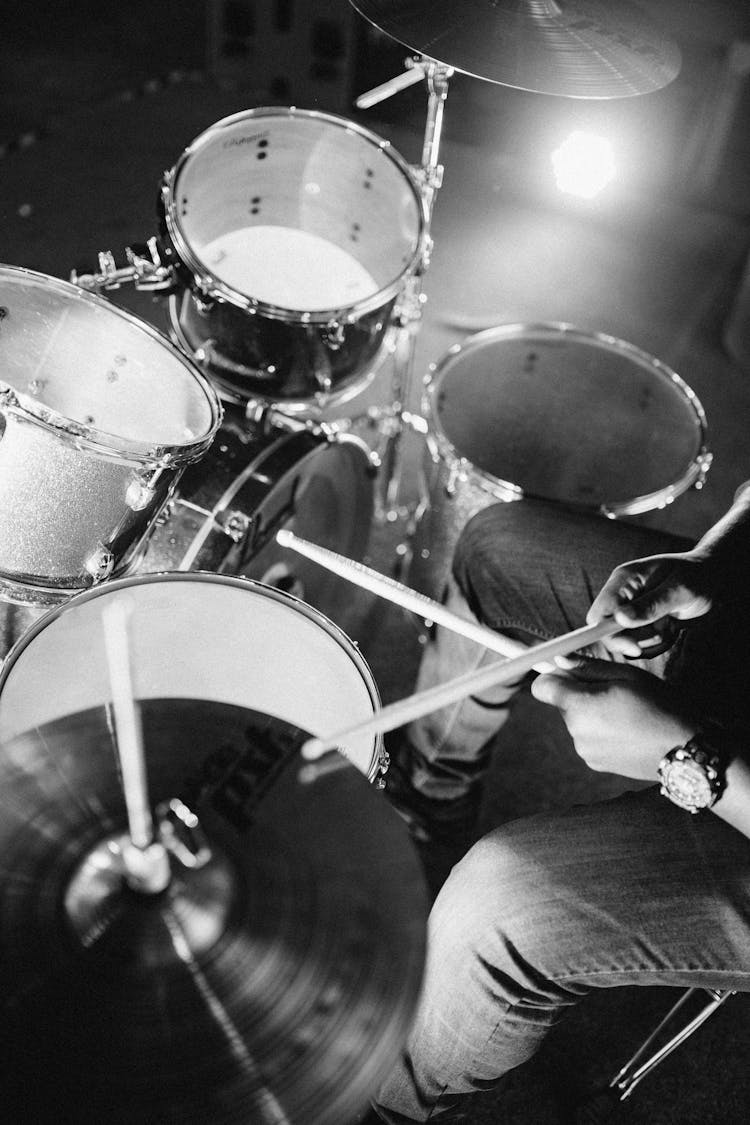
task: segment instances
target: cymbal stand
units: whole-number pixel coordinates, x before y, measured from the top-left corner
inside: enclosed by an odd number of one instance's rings
[[[397,326],[399,330],[394,352],[391,387],[392,399],[390,406],[373,408],[367,413],[370,420],[378,424],[382,441],[377,451],[383,470],[376,489],[374,518],[381,523],[393,523],[400,519],[407,519],[407,535],[412,533],[422,505],[420,499],[404,498],[404,435],[406,431],[424,434],[427,430],[425,420],[407,409],[412,391],[417,337],[426,296],[423,292],[423,280],[429,266],[433,244],[431,228],[434,205],[443,177],[443,166],[438,162],[449,79],[455,73],[453,68],[420,56],[405,59],[406,72],[360,96],[356,101],[357,108],[367,108],[422,79],[426,80],[428,92],[427,112],[421,164],[411,168],[423,200],[425,223],[422,255],[419,264],[407,283],[397,311]]]
[[[157,836],[150,807],[139,710],[134,698],[131,671],[127,625],[128,610],[124,604],[115,602],[104,609],[102,616],[116,734],[115,743],[127,813],[129,836],[122,850],[126,882],[135,890],[148,895],[159,894],[170,882],[170,864],[166,849]]]

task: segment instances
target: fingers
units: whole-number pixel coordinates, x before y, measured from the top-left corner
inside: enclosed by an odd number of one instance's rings
[[[531,692],[534,697],[541,702],[557,708],[558,710],[565,711],[569,703],[572,693],[571,685],[572,681],[563,674],[551,673],[546,673],[537,677],[532,683]]]
[[[539,676],[532,682],[531,691],[535,698],[564,711],[572,705],[575,699],[588,694],[603,684],[622,677],[622,669],[606,660],[587,659],[572,657],[564,657],[557,660],[561,669],[559,673],[546,673]]]
[[[588,623],[595,623],[609,613],[623,628],[623,632],[601,642],[608,651],[628,659],[657,656],[674,644],[676,632],[675,622],[702,615],[710,610],[711,600],[699,591],[700,567],[686,556],[674,554],[636,560],[616,568],[595,599],[587,615]]]
[[[609,685],[618,682],[634,683],[645,674],[636,669],[606,660],[572,657],[558,657],[556,661],[560,668],[560,672],[542,674],[533,681],[531,687],[532,694],[540,701],[556,707],[563,711],[568,710],[583,698],[599,693]]]

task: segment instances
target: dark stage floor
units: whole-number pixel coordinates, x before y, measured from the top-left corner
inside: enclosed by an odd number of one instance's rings
[[[408,404],[419,413],[421,377],[467,335],[499,324],[563,322],[625,340],[672,367],[698,395],[706,411],[713,462],[706,486],[638,519],[669,530],[697,535],[726,508],[738,484],[750,475],[750,328],[743,334],[736,305],[750,240],[750,180],[746,116],[735,122],[714,176],[698,190],[697,164],[687,158],[697,114],[711,93],[700,83],[701,61],[713,67],[730,41],[750,39],[744,5],[719,4],[726,32],[691,26],[685,41],[692,86],[658,102],[657,125],[638,125],[653,151],[648,173],[613,189],[602,202],[570,203],[552,193],[528,152],[528,129],[544,118],[530,94],[520,98],[488,84],[458,80],[447,101],[443,184],[434,210],[434,249]],[[95,265],[98,250],[122,248],[156,233],[155,199],[161,175],[199,133],[226,115],[257,105],[242,88],[206,77],[203,5],[139,0],[110,9],[89,3],[24,5],[5,0],[6,30],[0,48],[0,200],[2,261],[59,277]],[[549,1125],[558,1120],[556,1102],[597,1085],[617,1068],[672,998],[668,990],[621,989],[590,998],[552,1038],[540,1057],[513,1077],[505,1091],[477,1099],[471,1125]],[[735,997],[611,1118],[618,1125],[742,1125],[750,1105],[750,1003]],[[486,828],[528,813],[614,795],[629,785],[624,779],[593,774],[576,757],[558,716],[526,698],[498,741],[482,819]],[[419,628],[405,614],[341,585],[326,608],[363,651],[386,703],[410,692],[419,656]],[[414,90],[366,114],[346,113],[392,142],[405,161],[419,161],[425,108]],[[373,527],[368,556],[373,566],[393,574],[403,527],[398,523]],[[386,364],[355,402],[333,413],[358,413],[391,401],[390,369]],[[148,295],[122,289],[111,299],[162,328],[165,308]],[[404,497],[417,496],[424,456],[420,439],[406,441]],[[569,444],[585,447],[593,426],[612,426],[607,410],[601,418],[570,429]],[[670,173],[660,139],[663,126],[681,172]],[[735,325],[734,351],[727,350],[728,324]],[[737,100],[737,114],[747,107],[747,91]],[[750,321],[750,296],[745,295],[745,319]]]

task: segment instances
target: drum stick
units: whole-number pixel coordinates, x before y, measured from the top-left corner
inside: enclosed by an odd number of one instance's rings
[[[330,737],[309,739],[301,748],[302,757],[313,761],[328,751],[345,745],[355,736],[373,735],[391,730],[468,696],[500,684],[515,682],[541,662],[553,661],[556,657],[570,654],[587,645],[621,631],[621,626],[612,618],[608,617],[593,625],[585,626],[529,648],[517,657],[481,667],[438,686],[413,695],[383,708],[367,720]]]
[[[507,657],[514,657],[528,651],[528,646],[513,640],[477,623],[464,619],[426,596],[354,560],[296,536],[293,532],[283,529],[276,534],[277,543],[295,551],[351,582],[408,610],[464,636],[493,651]],[[549,670],[550,665],[536,669],[542,671]]]

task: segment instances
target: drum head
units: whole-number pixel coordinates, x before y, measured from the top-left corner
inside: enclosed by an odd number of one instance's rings
[[[193,271],[213,279],[213,287],[235,304],[308,313],[318,320],[329,310],[378,308],[395,293],[403,276],[415,263],[421,248],[425,209],[407,166],[385,141],[349,121],[317,112],[285,108],[252,110],[222,120],[198,137],[186,151],[173,172],[165,219],[179,254]]]
[[[207,574],[169,574],[119,580],[73,598],[38,621],[9,656],[0,676],[0,741],[50,721],[107,703],[111,698],[102,620],[103,607],[118,602],[128,607],[133,687],[135,699],[180,698],[210,700],[245,707],[281,718],[316,735],[329,735],[370,717],[380,700],[368,666],[348,637],[322,615],[283,592],[241,579]],[[373,776],[377,763],[372,737],[352,741],[351,760],[366,775]]]
[[[438,365],[430,386],[428,407],[443,455],[449,460],[462,461],[503,499],[503,491],[623,513],[658,507],[689,486],[698,477],[705,455],[705,415],[697,398],[676,373],[647,353],[611,336],[581,332],[566,325],[508,325],[477,334],[452,349]]]
[[[194,366],[160,333],[123,310],[71,284],[23,269],[0,265],[0,339],[2,343],[2,382],[19,395],[23,407],[49,424],[77,432],[83,427],[105,445],[180,448],[204,442],[217,426],[220,413],[216,396]]]

